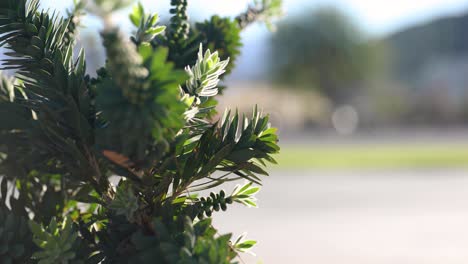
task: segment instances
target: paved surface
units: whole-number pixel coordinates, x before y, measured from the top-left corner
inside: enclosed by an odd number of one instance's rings
[[[257,263],[261,261],[266,264],[305,263],[332,264],[468,264],[468,170],[457,170],[443,169],[438,170],[360,171],[335,172],[325,171],[294,172],[276,171],[265,181],[263,190],[258,195],[260,208],[252,209],[236,206],[223,213],[217,214],[215,225],[219,227],[221,233],[232,231],[237,235],[247,230],[249,238],[257,239],[259,243],[254,250],[258,257],[247,255],[242,257],[244,263]]]
[[[350,146],[369,145],[398,145],[402,144],[421,145],[443,145],[447,146],[460,145],[466,145],[468,142],[468,127],[457,128],[435,127],[428,128],[424,127],[418,128],[384,128],[364,131],[360,131],[354,134],[345,136],[340,136],[335,132],[330,130],[302,132],[287,132],[283,133],[280,129],[280,146],[294,145],[327,146],[346,145]]]

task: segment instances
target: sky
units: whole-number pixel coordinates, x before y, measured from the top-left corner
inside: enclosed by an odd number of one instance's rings
[[[374,0],[284,0],[286,8],[290,13],[295,13],[304,8],[304,4],[309,3],[308,6],[332,5],[336,6],[343,10],[349,15],[354,18],[359,25],[366,31],[372,34],[385,34],[397,30],[402,27],[413,24],[425,21],[434,17],[450,14],[460,13],[468,10],[468,2],[463,0],[396,0],[392,1]]]
[[[343,10],[351,16],[355,18],[357,23],[366,31],[370,33],[379,35],[394,31],[406,25],[417,23],[442,15],[459,13],[468,10],[468,2],[465,0],[401,0],[386,1],[382,0],[283,0],[285,8],[287,14],[292,15],[302,11],[307,7],[328,6],[333,5]],[[205,17],[215,13],[228,16],[233,16],[243,11],[250,1],[248,0],[192,0],[190,3],[190,9],[191,13],[200,18]],[[153,11],[167,10],[169,0],[141,0],[142,3]],[[44,0],[44,6],[61,9],[71,5],[72,0]],[[120,22],[124,16],[122,12],[118,19]],[[164,17],[164,13],[160,14]]]
[[[283,0],[287,16],[299,13],[308,7],[329,6],[335,6],[343,10],[349,15],[354,18],[363,29],[371,34],[379,35],[389,33],[407,25],[413,24],[425,21],[434,17],[450,14],[456,14],[461,12],[468,11],[468,2],[465,0],[395,0],[391,1],[377,0]],[[227,15],[234,15],[242,11],[252,1],[246,0],[195,0],[193,10],[198,13],[221,13]],[[148,0],[148,3],[155,1]]]

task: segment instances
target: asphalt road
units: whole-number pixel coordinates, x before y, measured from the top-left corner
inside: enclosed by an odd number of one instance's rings
[[[215,226],[219,227],[221,233],[232,232],[237,235],[247,230],[249,238],[256,239],[260,243],[253,250],[258,256],[242,255],[243,263],[287,264],[292,263],[345,264],[468,264],[468,170],[439,169],[441,170],[355,171],[309,171],[305,172],[277,171],[264,181],[264,187],[258,195],[260,208],[245,208],[241,206],[233,206],[225,213],[218,213],[215,217]]]

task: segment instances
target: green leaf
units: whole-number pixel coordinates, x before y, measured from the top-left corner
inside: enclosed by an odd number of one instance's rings
[[[242,193],[250,188],[250,185],[251,187],[253,183],[251,182],[249,182],[244,185],[245,186],[240,187],[240,188],[236,193],[240,194],[241,193]]]
[[[247,195],[251,195],[255,194],[260,191],[261,188],[259,187],[254,187],[250,188],[244,191],[242,194]]]
[[[40,225],[35,222],[31,220],[29,222],[30,231],[31,230],[33,234],[42,240],[47,240],[48,237],[44,234],[43,229]]]
[[[152,38],[154,38],[154,36],[158,35],[165,31],[166,27],[164,26],[159,26],[151,28],[150,28],[144,32],[147,33],[145,34],[152,35],[151,39]]]
[[[245,200],[241,200],[241,202],[249,206],[253,207],[257,207],[257,204],[253,201],[249,199],[243,199]]]
[[[139,27],[141,22],[144,17],[144,8],[141,3],[138,3],[138,4],[134,6],[131,14],[130,15],[130,19],[133,25],[137,27]]]
[[[245,241],[244,241],[238,244],[236,244],[236,248],[241,249],[249,249],[256,245],[257,243],[257,241],[251,240],[247,240]]]

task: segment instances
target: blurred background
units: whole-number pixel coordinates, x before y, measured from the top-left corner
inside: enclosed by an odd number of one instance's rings
[[[227,81],[229,88],[220,99],[220,110],[226,107],[237,107],[247,112],[256,104],[271,114],[273,126],[279,127],[282,151],[278,158],[279,165],[272,169],[271,178],[265,179],[263,191],[258,196],[260,209],[250,209],[237,207],[216,219],[221,231],[248,232],[248,238],[260,240],[254,251],[258,256],[243,255],[243,263],[265,263],[378,264],[382,263],[441,264],[468,263],[468,2],[460,0],[383,1],[341,0],[284,0],[286,15],[279,21],[275,32],[268,31],[264,25],[252,25],[243,34],[243,52],[233,73]],[[202,20],[212,15],[234,16],[247,8],[248,0],[192,0],[190,12],[193,20]],[[90,73],[105,63],[98,34],[100,26],[94,18],[88,17],[79,40],[86,47]],[[160,13],[163,21],[168,19],[168,1],[142,0],[143,4]],[[44,6],[65,10],[73,1],[44,1]],[[126,11],[116,18],[124,30],[131,31]]]

